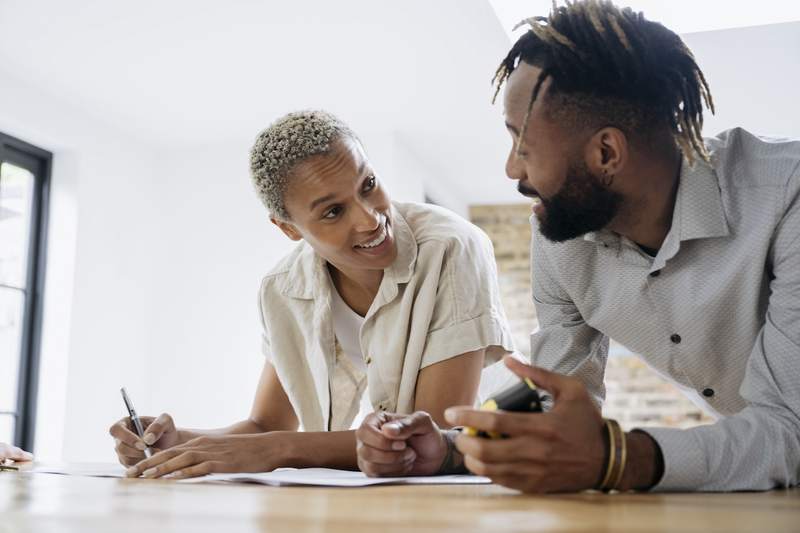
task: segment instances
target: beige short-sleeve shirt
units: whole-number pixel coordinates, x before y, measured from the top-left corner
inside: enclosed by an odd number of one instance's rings
[[[445,209],[425,204],[393,203],[392,222],[398,249],[397,259],[385,272],[377,294],[361,328],[360,341],[367,368],[368,391],[373,409],[404,413],[413,412],[417,377],[422,368],[470,351],[486,349],[486,366],[513,350],[512,338],[500,299],[492,245],[487,236],[477,227]],[[345,376],[353,370],[341,364],[332,324],[331,287],[324,260],[304,241],[264,278],[259,295],[259,305],[264,328],[262,351],[275,368],[303,429],[307,431],[342,430],[349,429],[348,413],[353,412],[353,392],[362,386]]]

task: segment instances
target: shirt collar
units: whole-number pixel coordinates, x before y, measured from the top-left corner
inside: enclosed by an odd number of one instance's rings
[[[680,242],[696,239],[729,236],[729,229],[725,216],[717,176],[712,166],[702,161],[698,161],[691,165],[684,159],[682,163],[678,189],[674,208],[671,228],[662,245],[663,254],[659,252],[659,256],[665,255],[664,262],[676,253]],[[584,240],[600,244],[618,247],[622,244],[620,236],[608,230],[600,230],[584,234]]]
[[[329,285],[326,261],[314,251],[311,246],[304,242],[296,260],[290,268],[283,284],[282,292],[291,297],[310,300],[320,295],[320,290],[326,290]],[[387,300],[391,299],[391,294],[397,295],[397,285],[401,283],[407,283],[412,276],[417,257],[417,245],[413,233],[402,215],[393,202],[391,219],[397,250],[397,256],[395,260],[384,272],[384,277],[378,294],[388,291]]]

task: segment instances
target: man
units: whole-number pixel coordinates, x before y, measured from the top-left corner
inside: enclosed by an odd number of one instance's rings
[[[531,30],[518,40],[497,71],[498,90],[505,81],[505,121],[514,143],[505,169],[522,194],[533,198],[532,286],[540,327],[530,338],[534,368],[510,359],[506,363],[517,375],[531,379],[554,396],[552,410],[538,414],[483,412],[465,408],[447,410],[449,423],[505,434],[509,438],[493,440],[440,431],[423,412],[404,417],[384,413],[368,418],[357,433],[361,470],[389,474],[399,442],[414,449],[421,461],[442,458],[438,472],[456,471],[461,465],[500,484],[530,492],[570,491],[594,488],[626,490],[761,490],[798,484],[800,471],[800,142],[760,138],[738,128],[704,141],[701,135],[703,101],[714,111],[709,89],[689,50],[675,33],[627,9],[620,10],[608,2],[588,0],[556,8],[549,18],[528,19]],[[686,430],[655,428],[622,433],[614,421],[604,421],[597,406],[604,397],[603,378],[610,336],[624,344],[720,418],[715,424]]]

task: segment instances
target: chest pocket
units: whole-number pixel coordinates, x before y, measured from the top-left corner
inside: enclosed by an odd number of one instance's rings
[[[367,374],[355,367],[350,359],[341,348],[340,343],[336,339],[335,346],[335,367],[330,381],[331,411],[328,431],[339,431],[348,430],[359,411],[360,401],[367,386]]]

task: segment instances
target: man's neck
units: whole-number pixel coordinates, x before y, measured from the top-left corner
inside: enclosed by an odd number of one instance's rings
[[[607,228],[626,237],[644,248],[659,250],[672,225],[672,220],[677,194],[681,165],[681,153],[677,151],[670,156],[662,159],[649,159],[641,156],[632,166],[627,177],[630,186],[624,194],[625,199],[619,213]]]

